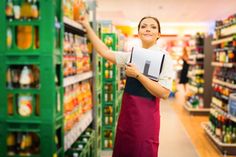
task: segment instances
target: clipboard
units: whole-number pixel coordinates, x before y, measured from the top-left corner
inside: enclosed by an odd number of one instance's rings
[[[165,57],[165,53],[162,51],[141,48],[139,47],[133,47],[131,53],[130,63],[134,63],[140,72],[152,80],[157,82],[159,81],[159,77],[161,73]]]

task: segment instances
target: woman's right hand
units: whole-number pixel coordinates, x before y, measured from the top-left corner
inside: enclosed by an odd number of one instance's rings
[[[88,14],[85,14],[81,16],[80,17],[78,21],[82,26],[86,29],[91,26],[90,25],[88,18]]]

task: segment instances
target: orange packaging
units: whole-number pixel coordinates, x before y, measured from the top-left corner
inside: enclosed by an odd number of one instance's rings
[[[32,26],[18,26],[17,29],[17,44],[18,48],[23,49],[27,49],[31,47],[32,43],[32,33],[33,29]]]
[[[75,0],[74,3],[73,12],[73,16],[75,21],[79,20],[80,14],[80,5],[81,1],[79,0]]]

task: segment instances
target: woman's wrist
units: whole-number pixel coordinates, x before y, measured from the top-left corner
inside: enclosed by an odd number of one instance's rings
[[[140,71],[139,74],[138,72],[135,76],[136,79],[139,79],[141,75]]]
[[[87,31],[90,27],[90,24],[88,23],[86,24],[84,24],[83,26]]]

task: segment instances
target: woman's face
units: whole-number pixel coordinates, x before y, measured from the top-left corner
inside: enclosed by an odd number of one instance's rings
[[[153,43],[153,42],[155,43],[157,39],[160,35],[158,25],[156,21],[154,19],[150,18],[147,18],[145,19],[141,22],[139,32],[138,31],[139,37],[143,43]]]

